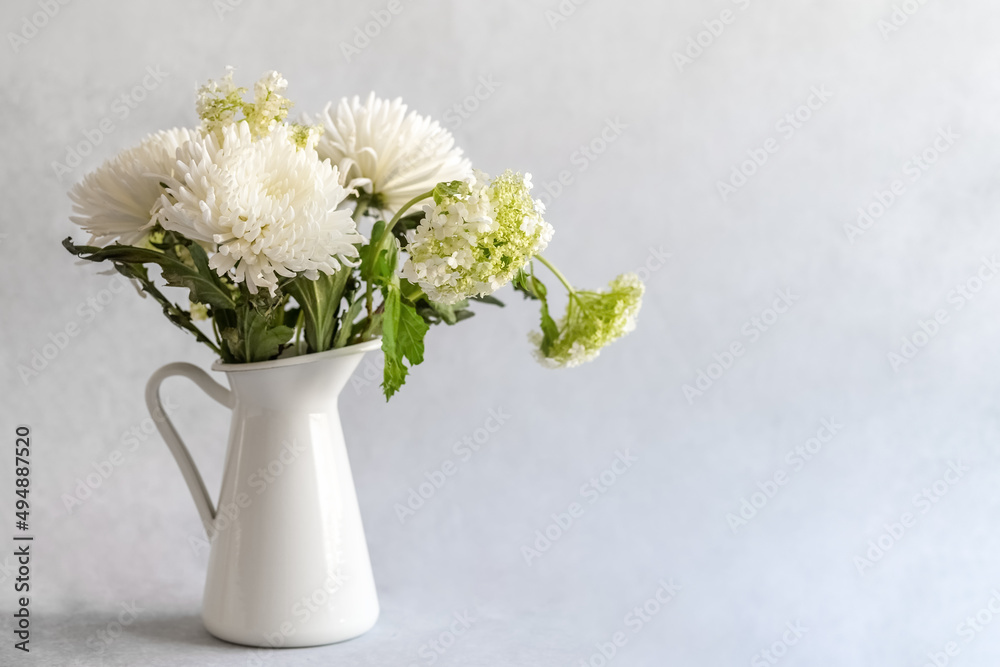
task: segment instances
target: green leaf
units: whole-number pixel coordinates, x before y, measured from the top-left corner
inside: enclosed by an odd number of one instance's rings
[[[411,367],[422,363],[424,359],[424,338],[429,329],[428,325],[417,313],[414,307],[408,303],[402,302],[400,311],[399,328],[399,343],[403,354],[410,363]]]
[[[197,271],[197,266],[193,269],[176,258],[157,251],[118,244],[103,249],[89,246],[76,246],[69,237],[63,241],[64,247],[73,254],[86,260],[98,262],[109,260],[119,273],[137,282],[142,290],[151,296],[162,308],[164,314],[173,324],[195,336],[198,341],[204,343],[227,362],[233,360],[224,345],[215,345],[193,322],[189,312],[167,299],[149,277],[145,264],[149,263],[177,265],[189,271]],[[212,308],[216,321],[227,321],[227,317],[233,314],[233,310]]]
[[[283,324],[275,324],[254,308],[247,307],[238,312],[238,327],[223,330],[222,335],[236,361],[246,363],[269,360],[277,356],[283,347],[292,337],[294,330]]]
[[[506,307],[504,303],[495,297],[491,295],[487,295],[483,296],[475,296],[470,298],[473,300],[479,302],[497,306],[503,308],[501,307]]]
[[[441,201],[446,197],[455,197],[466,193],[467,185],[464,181],[455,181],[437,183],[433,190],[433,197],[436,204],[440,205]]]
[[[395,289],[386,289],[383,295],[384,301],[384,317],[382,323],[382,349],[384,353],[384,371],[382,387],[387,401],[404,383],[408,371],[403,361],[404,356],[399,343],[399,313],[401,309],[400,292]]]
[[[558,338],[559,334],[558,326],[549,313],[548,303],[543,299],[540,306],[541,324],[541,329],[543,333],[543,339],[540,347],[542,352],[547,355],[551,347]]]
[[[367,282],[371,282],[374,272],[374,268],[377,257],[377,251],[387,223],[383,220],[379,220],[374,224],[369,243],[362,246],[359,251],[360,259],[359,272],[363,281]]]
[[[379,251],[375,259],[375,263],[372,278],[375,284],[382,286],[393,285],[398,285],[399,281],[396,271],[398,264],[398,246],[394,238],[389,238],[386,242],[387,247]]]
[[[354,300],[349,307],[343,314],[340,320],[339,328],[334,341],[333,347],[338,348],[346,346],[350,340],[354,327],[354,322],[364,306],[364,297],[363,296]]]
[[[315,281],[300,275],[287,283],[282,289],[294,298],[301,308],[305,319],[305,336],[309,352],[321,352],[332,348],[335,329],[337,325],[337,315],[344,289],[353,268],[345,266],[333,275],[320,274]]]
[[[63,244],[70,252],[84,259],[95,262],[108,261],[115,263],[143,264],[152,263],[161,266],[163,278],[168,285],[190,289],[190,301],[195,301],[223,309],[235,309],[236,305],[231,293],[214,272],[208,268],[207,257],[202,249],[196,243],[189,246],[195,267],[189,265],[160,251],[117,244],[101,248],[89,246],[75,246],[68,237]]]
[[[532,273],[528,278],[531,291],[540,302],[540,315],[541,323],[540,325],[543,337],[540,347],[542,353],[547,355],[552,346],[559,336],[559,331],[558,326],[550,314],[549,307],[547,300],[547,289],[544,284]]]
[[[402,301],[399,287],[390,286],[383,289],[382,349],[385,355],[385,367],[382,387],[387,400],[398,391],[405,381],[408,369],[403,359],[409,361],[410,368],[423,362],[424,348],[423,339],[429,329],[428,325],[411,304]]]
[[[539,300],[545,297],[545,293],[538,294],[535,289],[533,275],[522,268],[515,275],[512,281],[512,285],[515,290],[521,292],[526,299]],[[544,291],[544,284],[542,288]]]
[[[454,304],[445,304],[429,300],[426,301],[432,311],[438,316],[440,320],[450,325],[456,324],[459,320],[458,313],[463,310],[467,310],[468,301],[464,299]]]

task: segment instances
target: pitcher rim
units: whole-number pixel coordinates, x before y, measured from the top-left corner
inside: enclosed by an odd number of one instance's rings
[[[381,338],[374,339],[327,351],[257,362],[243,363],[225,363],[220,360],[216,361],[211,367],[213,371],[219,371],[228,373],[270,369],[297,365],[359,353],[363,353],[380,348],[381,344]]]

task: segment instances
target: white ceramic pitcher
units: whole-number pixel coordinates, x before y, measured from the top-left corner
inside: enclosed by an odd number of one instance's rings
[[[202,616],[207,629],[218,638],[243,645],[299,647],[337,642],[361,635],[374,625],[380,610],[337,407],[338,397],[365,352],[380,348],[377,340],[326,352],[248,364],[214,364],[213,370],[226,372],[231,389],[224,388],[198,367],[187,363],[168,364],[154,373],[146,388],[146,402],[163,437],[175,457],[192,495],[211,542]],[[218,506],[214,507],[193,459],[161,406],[159,388],[164,379],[176,375],[185,376],[233,412],[227,454]]]

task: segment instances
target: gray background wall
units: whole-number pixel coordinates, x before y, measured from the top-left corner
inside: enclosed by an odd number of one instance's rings
[[[0,67],[3,196],[0,200],[2,427],[8,442],[20,422],[33,428],[34,648],[27,661],[3,639],[2,664],[168,665],[429,664],[427,644],[465,610],[477,620],[436,663],[446,665],[599,665],[596,645],[620,631],[629,639],[613,661],[624,665],[770,664],[761,654],[795,624],[806,630],[779,662],[788,665],[922,665],[953,640],[960,653],[949,664],[986,665],[1000,660],[1000,620],[981,612],[976,631],[963,622],[987,606],[1000,582],[997,342],[1000,280],[975,281],[981,264],[1000,253],[997,225],[999,5],[987,1],[871,2],[562,2],[566,20],[551,24],[557,2],[401,2],[402,11],[349,61],[341,50],[386,2],[77,2],[65,5],[16,50],[7,37]],[[200,524],[179,473],[158,435],[122,439],[146,420],[141,388],[155,367],[181,359],[208,366],[212,356],[163,320],[154,304],[126,290],[88,316],[87,299],[100,299],[111,278],[73,262],[58,242],[72,232],[66,189],[102,160],[158,128],[194,124],[193,88],[231,63],[246,83],[271,67],[285,74],[300,111],[373,89],[444,121],[479,168],[529,170],[541,190],[566,170],[572,181],[548,208],[557,235],[548,254],[580,284],[596,286],[665,252],[671,257],[651,275],[638,330],[585,368],[553,373],[534,364],[525,335],[537,320],[534,308],[507,292],[508,307],[431,334],[425,363],[388,407],[362,369],[340,405],[384,611],[376,630],[342,646],[260,655],[210,639],[197,619],[207,555],[199,545]],[[228,415],[181,380],[165,389],[213,492],[221,474]],[[414,517],[402,524],[393,508],[499,407],[511,418]],[[638,459],[542,557],[527,565],[520,549],[625,449]],[[71,322],[80,330],[41,373],[23,382],[16,369]],[[771,138],[778,151],[724,202],[716,185]],[[692,403],[682,391],[736,340],[746,351]],[[887,358],[940,310],[948,319],[909,362],[894,370]],[[62,499],[118,449],[123,461],[84,502],[68,511]],[[57,175],[53,166],[107,117],[115,127],[69,174]],[[898,194],[884,215],[851,243],[844,228],[896,181]],[[674,56],[725,10],[731,22],[694,61],[680,69]],[[657,593],[663,579],[683,588],[637,632],[625,615]],[[737,531],[726,517],[776,475],[787,482]],[[802,469],[785,455],[814,436],[825,418],[843,426]],[[742,331],[772,304],[777,290],[791,291],[795,304],[754,340]],[[806,102],[815,86],[832,95],[794,133],[776,125]],[[1,9],[3,33],[19,33],[40,5],[10,0]],[[115,100],[141,84],[148,66],[167,73],[124,118]],[[127,602],[144,610],[110,646],[96,639]],[[948,131],[957,137],[915,181],[911,161]],[[593,161],[579,157],[610,120],[624,127]],[[951,462],[966,470],[932,503],[914,497],[944,478]],[[870,567],[858,563],[880,538],[892,547]],[[891,33],[883,26],[902,5],[916,12]],[[12,527],[13,493],[0,493],[0,515]],[[897,540],[884,532],[905,513],[914,519]],[[13,605],[8,555],[0,604]],[[481,76],[500,84],[473,100]],[[961,303],[956,286],[968,284],[975,297]],[[2,456],[6,490],[12,477],[10,455]]]

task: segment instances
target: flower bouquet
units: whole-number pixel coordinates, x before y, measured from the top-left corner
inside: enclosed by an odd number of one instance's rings
[[[200,126],[159,131],[104,163],[72,188],[73,221],[91,235],[87,246],[66,239],[63,246],[81,259],[109,263],[158,303],[169,320],[212,349],[225,364],[242,364],[319,353],[380,338],[385,360],[382,388],[388,400],[403,384],[410,368],[424,361],[424,336],[434,323],[452,325],[472,316],[474,305],[504,305],[492,295],[506,283],[541,306],[541,330],[530,335],[538,359],[548,367],[573,366],[596,357],[601,348],[634,328],[644,287],[635,274],[620,275],[603,291],[578,290],[541,254],[554,234],[541,202],[531,197],[531,175],[508,171],[493,177],[473,168],[446,129],[395,100],[356,97],[328,104],[321,114],[288,121],[292,104],[284,94],[288,83],[276,71],[264,75],[250,91],[235,85],[231,67],[224,78],[201,86],[196,100]],[[551,272],[569,293],[565,314],[558,320],[549,313],[548,289],[537,273],[538,264]],[[170,298],[162,286],[187,289],[187,303]]]
[[[211,544],[202,613],[207,630],[224,640],[255,646],[309,646],[354,638],[374,626],[380,607],[337,408],[338,395],[366,351],[382,348],[385,360],[382,385],[387,401],[404,383],[410,369],[424,360],[424,338],[432,324],[455,324],[471,316],[474,304],[503,305],[492,294],[508,283],[541,306],[541,330],[531,335],[539,359],[547,366],[572,366],[595,357],[603,346],[633,329],[644,287],[633,273],[617,277],[606,291],[577,290],[541,253],[553,236],[541,203],[530,196],[530,176],[509,171],[492,178],[470,166],[446,130],[397,101],[355,98],[328,105],[322,114],[290,122],[285,79],[269,72],[249,91],[234,84],[231,71],[198,90],[198,128],[160,131],[109,160],[72,189],[76,223],[92,235],[88,245],[63,242],[71,253],[86,260],[109,263],[161,306],[167,318],[220,356],[212,369],[227,374],[228,388],[191,363],[170,363],[154,372],[146,388],[146,403],[191,492]],[[158,387],[170,376],[185,376],[233,412],[221,491],[214,505],[193,459],[161,405]],[[565,315],[558,321],[549,314],[548,289],[535,271],[541,266],[551,271],[569,292]]]

